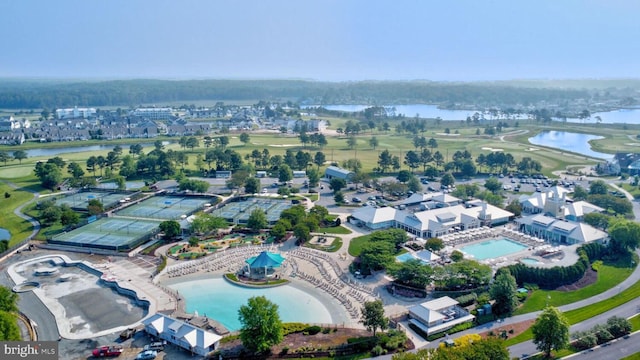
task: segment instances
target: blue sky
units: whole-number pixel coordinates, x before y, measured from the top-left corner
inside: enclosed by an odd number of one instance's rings
[[[0,77],[117,78],[216,78],[246,79],[297,78],[334,81],[357,80],[403,80],[418,79],[454,81],[521,79],[599,78],[640,77],[640,31],[640,0],[481,0],[453,1],[411,0],[389,1],[367,0],[175,0],[0,0]]]

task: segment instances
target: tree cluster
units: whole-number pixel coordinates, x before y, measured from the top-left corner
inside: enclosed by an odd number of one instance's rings
[[[572,343],[578,350],[584,350],[608,342],[612,340],[629,334],[632,329],[632,324],[625,318],[613,316],[613,317],[608,318],[606,324],[598,324],[588,330],[574,333],[570,336],[574,339]]]

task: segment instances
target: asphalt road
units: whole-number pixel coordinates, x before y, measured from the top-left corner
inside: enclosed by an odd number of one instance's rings
[[[578,360],[617,360],[636,353],[640,352],[640,333],[635,333],[628,338],[623,338],[616,340],[608,345],[604,346],[600,346],[571,356],[570,358]]]

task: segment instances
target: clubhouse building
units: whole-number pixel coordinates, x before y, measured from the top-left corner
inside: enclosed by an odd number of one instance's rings
[[[368,206],[360,208],[351,215],[350,222],[356,225],[365,227],[372,230],[391,228],[400,228],[418,237],[427,238],[438,237],[449,233],[486,226],[495,226],[505,224],[513,218],[514,214],[510,212],[478,200],[462,204],[462,200],[443,193],[444,197],[437,195],[429,197],[430,205],[420,207],[427,210],[415,211],[411,209],[402,210],[391,207],[374,207]],[[410,204],[422,204],[426,201],[417,201],[417,196]]]

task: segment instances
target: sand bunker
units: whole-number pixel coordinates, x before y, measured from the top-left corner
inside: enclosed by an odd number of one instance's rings
[[[501,148],[497,148],[485,147],[480,148],[483,150],[487,150],[493,152],[500,152],[505,151]]]
[[[539,148],[534,148],[530,147],[527,149],[524,150],[527,151],[531,151],[529,152],[540,150]]]
[[[299,146],[296,144],[271,144],[268,146],[275,147],[288,147]]]

